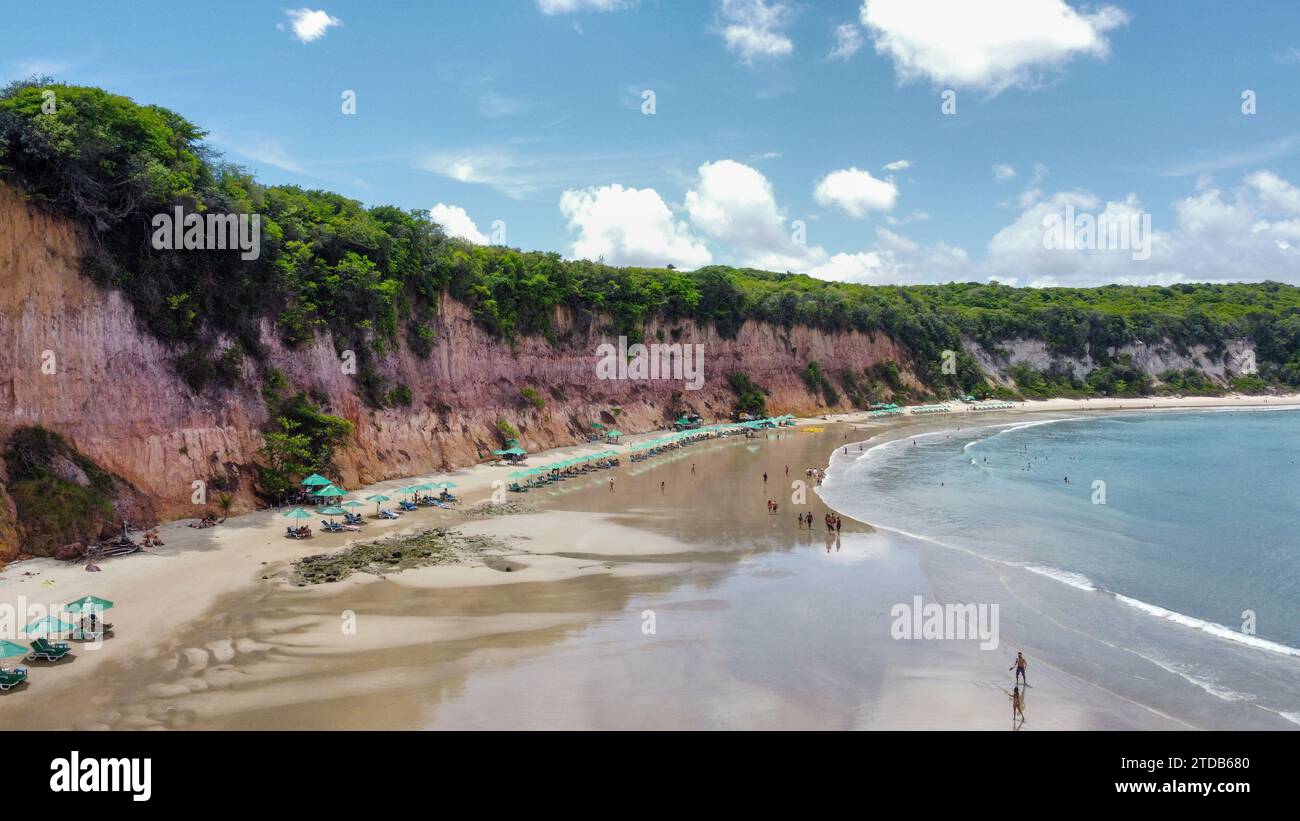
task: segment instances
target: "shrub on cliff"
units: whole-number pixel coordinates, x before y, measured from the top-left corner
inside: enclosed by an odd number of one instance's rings
[[[8,492],[15,506],[24,551],[32,555],[48,556],[64,545],[76,542],[87,544],[98,539],[102,533],[114,529],[117,523],[113,502],[130,490],[125,482],[104,470],[69,444],[58,434],[40,427],[18,427],[11,434],[4,453],[5,465],[9,477]]]
[[[737,396],[733,406],[733,413],[745,413],[755,416],[766,416],[766,396],[764,391],[752,382],[746,374],[737,372],[732,374],[728,378],[728,383]]]

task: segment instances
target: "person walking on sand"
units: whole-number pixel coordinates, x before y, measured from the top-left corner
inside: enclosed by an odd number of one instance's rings
[[[1027,662],[1022,653],[1018,651],[1017,656],[1009,670],[1015,669],[1015,682],[1022,683],[1027,687],[1027,681],[1026,672]]]
[[[691,474],[695,476],[695,465],[693,462],[691,465]]]
[[[662,481],[661,482],[661,495],[665,490],[666,482]]]
[[[610,477],[608,481],[608,487],[610,492],[614,492],[614,478]]]
[[[766,471],[764,471],[763,476],[763,480],[766,484],[768,480],[768,475]]]
[[[835,521],[835,530],[838,535],[841,530],[842,524],[842,519],[838,515],[834,517]]]

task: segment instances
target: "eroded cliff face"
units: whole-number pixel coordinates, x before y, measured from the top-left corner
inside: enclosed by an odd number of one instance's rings
[[[285,347],[268,323],[262,328],[270,365],[280,369],[294,385],[326,400],[325,409],[355,423],[353,442],[336,453],[339,478],[346,487],[473,464],[501,445],[498,419],[517,427],[523,448],[534,450],[583,441],[585,423],[603,418],[628,433],[657,429],[669,423],[674,390],[681,392],[683,406],[711,418],[725,417],[735,399],[726,377],[739,370],[767,391],[770,412],[807,414],[824,409],[799,374],[814,359],[830,375],[896,359],[906,372],[908,356],[885,334],[828,334],[805,328],[784,329],[750,321],[732,340],[690,323],[651,324],[645,339],[703,345],[704,382],[698,391],[686,390],[682,381],[598,380],[598,345],[617,342],[599,333],[600,321],[581,332],[563,312],[554,317],[560,348],[534,336],[509,345],[479,329],[466,306],[447,298],[440,304],[433,353],[426,360],[403,348],[378,364],[383,376],[413,391],[409,408],[369,409],[328,338],[292,350]],[[18,425],[40,425],[58,432],[84,454],[133,485],[165,519],[200,515],[204,507],[193,502],[194,482],[229,482],[236,495],[235,512],[253,506],[252,471],[269,417],[253,365],[248,364],[240,387],[194,394],[173,369],[176,354],[137,325],[131,306],[119,292],[100,289],[80,274],[80,258],[91,240],[80,228],[25,201],[16,190],[0,185],[0,442]],[[11,510],[0,482],[0,561],[16,549]],[[540,411],[523,398],[524,387],[534,388],[546,402]]]
[[[1154,378],[1169,370],[1197,369],[1212,380],[1225,385],[1235,378],[1255,371],[1255,350],[1248,340],[1241,339],[1224,340],[1223,353],[1215,354],[1206,345],[1197,345],[1181,352],[1172,341],[1166,340],[1159,344],[1127,345],[1109,350],[1110,357],[1131,356],[1134,367]],[[1043,340],[1018,338],[1001,342],[995,352],[971,340],[963,340],[965,350],[976,360],[989,378],[1008,386],[1014,385],[1007,372],[1014,365],[1023,364],[1041,372],[1056,367],[1068,371],[1078,378],[1083,379],[1098,365],[1091,355],[1080,358],[1052,354]]]

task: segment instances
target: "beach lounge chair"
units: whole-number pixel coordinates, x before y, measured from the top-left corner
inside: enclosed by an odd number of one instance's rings
[[[414,511],[418,509],[418,506],[411,502],[407,500],[402,500],[399,504],[400,508],[405,511]]]
[[[29,670],[25,667],[18,667],[12,670],[0,668],[0,691],[6,691],[26,681]]]
[[[30,643],[34,651],[26,657],[30,660],[44,659],[50,661],[58,661],[70,652],[70,645],[66,642],[51,642],[44,638],[40,638]]]
[[[379,517],[383,519],[400,519],[400,514],[390,509],[382,508],[379,511]]]

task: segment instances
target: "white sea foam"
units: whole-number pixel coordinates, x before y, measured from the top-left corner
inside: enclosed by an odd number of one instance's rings
[[[1117,600],[1146,613],[1185,626],[1200,630],[1214,636],[1275,653],[1300,658],[1300,649],[1244,633],[1219,624],[1170,610],[1117,593],[1111,593]]]

